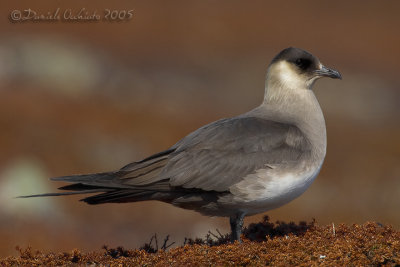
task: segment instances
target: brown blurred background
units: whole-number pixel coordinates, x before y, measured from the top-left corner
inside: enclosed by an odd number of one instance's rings
[[[320,175],[306,193],[288,205],[267,213],[274,220],[296,221],[316,219],[319,224],[360,223],[369,220],[400,227],[400,83],[398,78],[400,57],[400,2],[396,1],[220,1],[56,1],[41,4],[25,1],[0,3],[0,256],[16,254],[14,247],[31,245],[38,249],[59,251],[77,248],[87,251],[100,249],[103,244],[136,248],[149,240],[155,232],[161,239],[170,233],[170,239],[180,245],[185,237],[202,237],[210,230],[229,231],[228,219],[206,217],[157,202],[92,206],[79,202],[79,197],[28,199],[14,199],[19,195],[55,191],[59,184],[49,182],[48,177],[79,173],[98,172],[116,169],[130,162],[167,148],[187,134],[208,122],[242,113],[260,104],[263,96],[266,67],[274,55],[287,46],[296,46],[312,52],[326,65],[339,70],[343,76],[343,81],[325,79],[318,82],[314,89],[325,114],[328,134],[328,153]],[[102,15],[104,9],[119,10],[134,10],[133,20],[123,22],[38,22],[10,23],[10,11],[30,8],[40,13],[54,12],[55,8],[78,10],[83,7]],[[258,222],[263,215],[246,218],[245,223]]]

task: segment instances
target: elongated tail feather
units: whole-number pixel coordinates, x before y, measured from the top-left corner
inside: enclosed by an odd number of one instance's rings
[[[31,195],[19,196],[15,198],[24,198],[41,197],[46,197],[61,196],[72,195],[81,194],[98,193],[106,191],[103,189],[101,190],[97,189],[93,189],[91,190],[87,190],[68,192],[52,193],[48,193]]]
[[[117,171],[89,174],[65,176],[51,178],[52,181],[58,181],[72,183],[61,187],[57,189],[70,191],[68,192],[52,193],[38,194],[26,196],[20,196],[20,198],[56,196],[60,196],[82,194],[101,193],[96,195],[82,199],[82,201],[92,204],[97,204],[111,202],[117,202],[115,203],[142,201],[151,199],[154,194],[159,193],[164,194],[171,189],[167,179],[161,179],[157,176],[161,171],[162,167],[167,163],[168,155],[175,149],[169,149],[155,154],[143,160],[129,164]]]

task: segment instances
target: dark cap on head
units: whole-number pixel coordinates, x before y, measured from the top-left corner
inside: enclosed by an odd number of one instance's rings
[[[286,61],[295,65],[300,73],[310,74],[311,75],[324,76],[333,78],[337,78],[341,79],[340,73],[332,69],[329,69],[325,67],[320,63],[319,59],[310,53],[304,50],[294,47],[290,47],[283,50],[277,55],[273,59],[270,64],[273,64],[282,61]]]
[[[294,64],[301,70],[304,71],[310,71],[314,70],[319,69],[319,62],[318,58],[317,58],[310,53],[304,50],[298,48],[290,47],[281,51],[278,55],[274,57],[271,63],[272,64],[283,60]]]

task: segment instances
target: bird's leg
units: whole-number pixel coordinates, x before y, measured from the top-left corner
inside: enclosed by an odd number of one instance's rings
[[[240,236],[241,236],[244,219],[244,213],[238,213],[230,217],[231,235],[231,239],[232,243],[237,240],[240,244],[241,242]]]

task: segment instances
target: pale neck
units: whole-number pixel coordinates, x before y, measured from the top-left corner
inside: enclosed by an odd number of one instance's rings
[[[296,125],[300,130],[304,132],[313,144],[319,144],[315,146],[326,148],[326,133],[325,122],[323,114],[319,104],[312,90],[305,86],[296,88],[288,87],[276,80],[270,79],[267,77],[264,100],[262,104],[252,112],[257,115],[266,119]],[[324,154],[325,150],[321,153]]]

